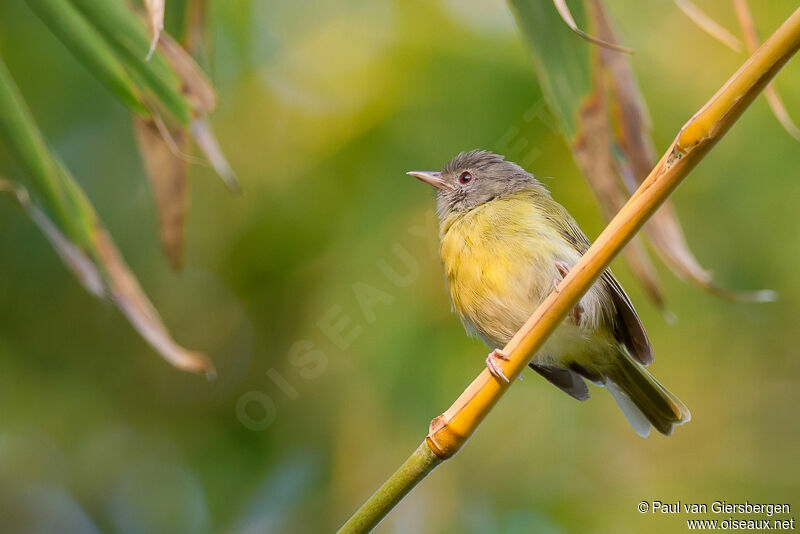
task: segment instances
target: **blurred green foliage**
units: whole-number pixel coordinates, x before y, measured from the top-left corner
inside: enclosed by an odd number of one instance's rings
[[[0,50],[50,143],[79,181],[177,338],[209,352],[221,375],[215,383],[174,370],[157,357],[110,306],[102,307],[78,285],[28,219],[6,199],[0,205],[0,530],[22,532],[323,532],[336,528],[420,441],[430,419],[444,410],[482,366],[487,348],[466,336],[449,307],[435,250],[431,192],[403,174],[407,169],[438,168],[460,150],[482,147],[502,152],[540,176],[593,237],[603,226],[597,207],[558,133],[550,130],[529,59],[505,4],[498,0],[325,0],[315,3],[241,0],[213,3],[210,73],[220,92],[220,108],[213,118],[220,141],[241,178],[244,196],[231,198],[207,168],[195,167],[185,271],[172,272],[157,244],[156,216],[131,132],[128,112],[76,61],[21,0],[0,3]],[[673,197],[698,258],[728,287],[771,287],[781,299],[769,305],[731,304],[703,294],[660,269],[670,307],[680,320],[669,326],[646,301],[623,264],[615,268],[641,314],[656,351],[655,373],[692,408],[694,420],[669,438],[638,439],[606,394],[596,389],[589,402],[579,404],[532,374],[512,389],[464,450],[416,489],[378,529],[382,532],[672,532],[684,530],[684,516],[658,517],[636,511],[640,500],[787,502],[800,507],[799,422],[795,408],[800,398],[800,292],[797,200],[800,196],[800,149],[759,101]],[[648,3],[620,0],[611,5],[623,42],[637,50],[632,59],[653,116],[655,144],[663,150],[682,124],[744,60],[703,34],[668,2]],[[797,6],[784,0],[751,6],[763,35],[770,33]],[[776,80],[789,109],[800,115],[800,61],[795,59]],[[737,26],[728,8],[705,2],[702,7],[730,29]],[[21,172],[6,148],[0,145],[0,170],[12,177]],[[181,2],[168,2],[167,30],[180,28]],[[329,325],[345,320],[338,336]],[[377,302],[364,306],[365,291]]]

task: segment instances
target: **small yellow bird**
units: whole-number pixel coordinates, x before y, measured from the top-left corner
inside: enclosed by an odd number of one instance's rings
[[[486,359],[487,367],[497,379],[508,381],[496,359],[508,359],[498,347],[503,347],[588,249],[590,242],[564,207],[554,200],[544,185],[519,166],[494,153],[476,150],[458,155],[439,172],[412,171],[407,173],[435,187],[437,191],[437,212],[440,223],[440,251],[451,301],[469,334],[478,336],[493,350]],[[590,398],[585,379],[606,387],[635,431],[644,438],[649,435],[651,425],[663,434],[670,435],[674,426],[690,421],[688,408],[643,367],[653,361],[652,349],[646,333],[628,297],[610,271],[606,270],[534,357],[530,366],[553,384],[580,401]]]

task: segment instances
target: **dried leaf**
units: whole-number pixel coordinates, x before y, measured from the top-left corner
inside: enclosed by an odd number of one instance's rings
[[[604,68],[600,61],[600,55],[595,53],[593,57],[594,83],[593,93],[579,110],[577,119],[580,131],[572,146],[575,158],[596,197],[606,219],[610,220],[622,207],[627,199],[619,179],[619,172],[611,152],[611,129],[607,106],[607,92],[604,81]],[[647,294],[659,308],[663,308],[664,300],[656,272],[638,235],[622,252],[634,273],[642,284]]]
[[[738,38],[733,35],[709,16],[688,0],[674,0],[676,4],[684,13],[688,17],[700,28],[714,38],[726,46],[737,52],[742,51],[742,45]]]
[[[188,161],[176,154],[174,150],[185,151],[188,147],[188,136],[178,129],[170,133],[170,140],[177,145],[173,148],[162,134],[154,120],[134,119],[134,128],[140,151],[142,155],[154,196],[159,218],[160,239],[165,252],[174,268],[180,268],[182,264],[184,245],[184,223],[189,204],[188,187]]]
[[[675,213],[671,205],[664,205],[653,216],[646,226],[648,237],[660,256],[676,275],[686,281],[690,281],[709,293],[729,300],[745,302],[765,302],[774,301],[778,295],[772,290],[736,291],[719,287],[713,283],[711,274],[701,267],[689,249]]]
[[[59,230],[57,226],[49,219],[45,213],[38,208],[31,202],[29,193],[24,187],[14,184],[7,180],[0,179],[0,192],[8,193],[28,215],[39,228],[51,244],[65,265],[69,269],[88,292],[99,298],[105,297],[105,289],[101,275],[90,259]]]
[[[620,45],[616,43],[606,41],[590,35],[579,29],[565,0],[553,0],[554,5],[562,19],[572,31],[588,41],[603,47],[614,50],[627,53],[633,53],[633,50]]]
[[[204,371],[208,376],[213,376],[213,367],[204,355],[186,350],[174,342],[98,219],[95,211],[85,194],[66,168],[50,152],[42,135],[13,80],[0,59],[0,136],[18,155],[33,184],[38,184],[37,202],[51,206],[47,213],[55,222],[33,206],[27,195],[9,188],[8,182],[2,182],[6,191],[13,190],[16,198],[46,235],[69,268],[90,292],[96,295],[107,293],[142,336],[167,360],[183,370]]]
[[[800,130],[794,123],[791,118],[773,84],[772,83],[765,88],[764,95],[773,113],[779,122],[790,135],[800,142]],[[755,23],[746,1],[747,0],[734,0],[734,6],[745,40],[748,50],[752,54],[760,45],[760,41]]]
[[[125,263],[106,231],[98,226],[96,230],[97,259],[102,269],[67,238],[49,218],[31,202],[27,190],[6,180],[0,180],[0,192],[10,193],[41,230],[67,267],[90,293],[98,297],[110,296],[116,305],[145,340],[168,361],[177,368],[193,372],[202,372],[214,379],[215,371],[212,364],[204,354],[187,350],[174,342],[159,316]]]
[[[208,15],[208,4],[207,0],[188,0],[186,6],[186,26],[184,31],[183,42],[186,50],[195,58],[200,58],[206,50],[206,23]],[[204,62],[198,59],[201,64]]]
[[[655,153],[649,133],[650,123],[645,104],[635,81],[633,70],[625,57],[600,50],[599,53],[607,70],[614,111],[616,140],[620,149],[620,172],[631,194],[655,165]],[[774,293],[770,291],[738,292],[721,288],[713,284],[710,273],[701,267],[689,248],[671,203],[665,202],[645,226],[646,235],[661,258],[679,278],[693,282],[705,291],[731,300],[748,301],[772,300]],[[598,2],[591,3],[597,33],[613,43],[614,33]]]
[[[98,227],[96,238],[98,260],[104,269],[109,292],[116,305],[145,340],[168,361],[177,368],[192,372],[203,372],[211,379],[217,375],[210,361],[204,354],[187,350],[174,342],[157,312],[124,261],[116,247],[104,229]]]
[[[198,118],[192,123],[191,132],[194,139],[198,146],[205,155],[216,172],[222,179],[230,191],[239,194],[241,191],[237,177],[227,161],[210,126],[205,118]]]
[[[787,132],[790,135],[795,139],[800,141],[800,129],[794,123],[784,105],[783,102],[773,84],[772,84],[765,88],[764,94],[767,101],[776,118]]]
[[[627,262],[634,275],[642,286],[646,294],[657,308],[663,312],[665,318],[669,318],[672,314],[666,308],[666,303],[662,292],[659,278],[654,265],[649,255],[643,239],[639,236],[635,236],[622,252],[623,256]]]
[[[146,59],[149,60],[154,52],[159,42],[160,36],[164,26],[164,20],[165,0],[144,0],[144,4],[147,10],[148,20],[152,37],[149,50]]]
[[[754,52],[760,45],[760,40],[754,20],[747,4],[746,0],[733,0],[735,10],[745,42],[750,53]]]
[[[216,91],[206,77],[204,73],[191,56],[169,34],[163,33],[159,45],[167,60],[172,66],[181,81],[181,92],[197,114],[210,114],[217,106],[217,98]]]

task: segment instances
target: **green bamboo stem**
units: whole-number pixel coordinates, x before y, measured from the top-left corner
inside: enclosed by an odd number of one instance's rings
[[[375,528],[396,504],[436,467],[444,460],[432,451],[425,440],[397,470],[359,509],[338,531],[338,534],[350,534],[368,532]]]

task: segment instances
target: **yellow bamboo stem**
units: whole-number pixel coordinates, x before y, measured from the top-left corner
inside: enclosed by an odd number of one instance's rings
[[[581,259],[503,349],[510,359],[499,363],[510,382],[498,380],[485,369],[444,413],[432,421],[425,443],[438,458],[445,459],[452,457],[473,433],[495,404],[525,368],[533,356],[618,253],[707,153],[724,135],[744,111],[800,46],[800,9],[797,9],[774,33],[685,125],[657,165],[625,205],[604,230]],[[362,522],[357,525],[349,521],[341,528],[340,533],[368,532],[413,486],[396,488],[391,479],[380,488],[395,487],[396,494],[388,495],[384,492],[376,492],[359,511]],[[414,476],[404,471],[404,477],[415,484],[432,470],[432,464]],[[365,510],[379,511],[382,515],[371,521],[363,522]]]

